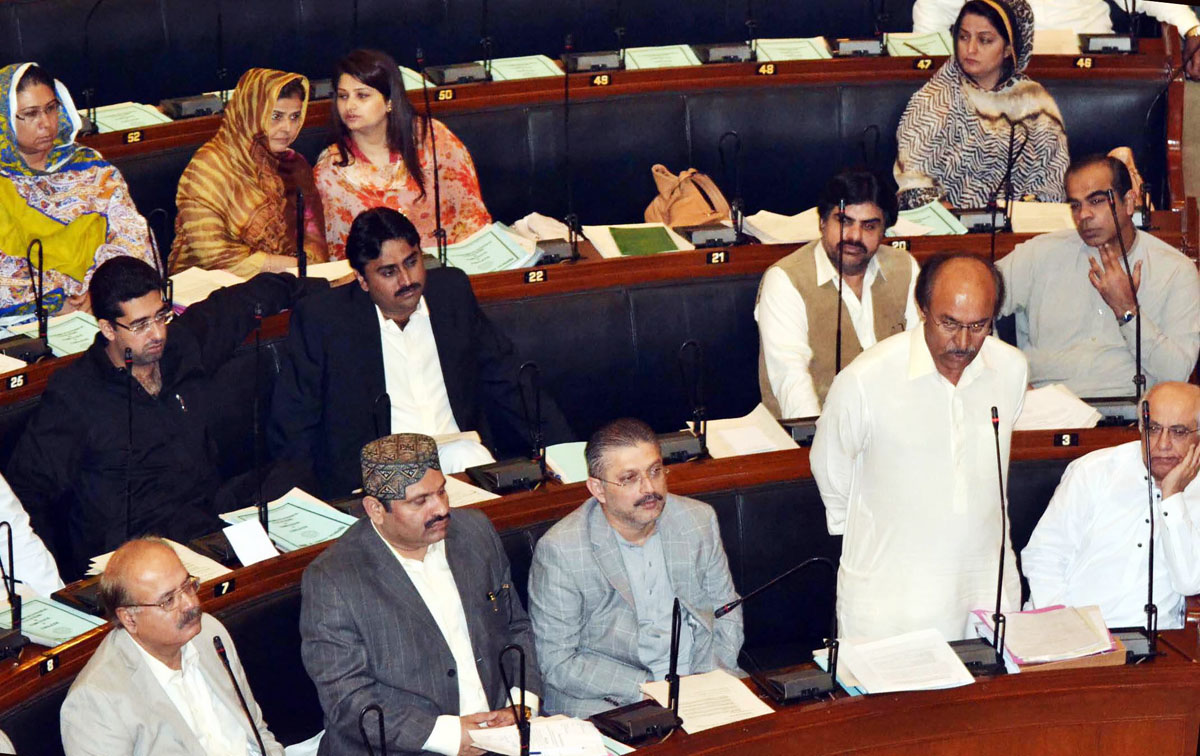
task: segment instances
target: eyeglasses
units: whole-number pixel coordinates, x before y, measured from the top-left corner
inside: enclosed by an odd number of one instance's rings
[[[1197,432],[1197,428],[1190,428],[1180,425],[1165,427],[1158,423],[1151,421],[1147,427],[1148,433],[1150,437],[1159,437],[1165,429],[1173,440],[1184,440],[1192,434]]]
[[[942,317],[934,321],[938,328],[948,335],[955,336],[963,330],[967,330],[971,335],[979,335],[987,332],[990,328],[992,323],[991,319],[987,319],[971,323],[961,323],[949,317]]]
[[[169,309],[164,309],[152,317],[139,320],[132,324],[127,325],[115,320],[111,321],[116,325],[125,329],[131,333],[137,335],[147,332],[152,325],[159,325],[166,326],[174,319],[175,313]]]
[[[15,118],[19,121],[26,123],[37,120],[42,117],[50,117],[56,120],[60,111],[61,107],[60,103],[55,100],[42,107],[29,108],[15,114]]]
[[[179,598],[184,595],[195,597],[198,592],[200,581],[198,577],[189,575],[183,584],[158,602],[150,603],[134,603],[120,605],[124,608],[150,608],[155,607],[166,613],[173,611],[177,606]]]
[[[630,471],[623,474],[614,481],[601,478],[596,478],[603,482],[623,488],[636,487],[644,477],[650,484],[654,485],[664,480],[669,472],[668,468],[661,464],[656,464],[644,472]]]

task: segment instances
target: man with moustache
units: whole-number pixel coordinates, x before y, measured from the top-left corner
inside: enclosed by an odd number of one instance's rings
[[[909,253],[882,243],[885,230],[897,221],[897,199],[874,175],[864,172],[846,172],[833,177],[823,189],[818,203],[821,237],[774,263],[762,277],[755,312],[760,334],[759,382],[763,402],[777,418],[818,416],[834,375],[865,349],[888,336],[915,327],[919,320],[912,293],[919,266]],[[836,335],[839,306],[843,323],[840,366],[837,359]],[[841,252],[841,300],[839,304],[839,248]]]
[[[101,596],[115,627],[102,641],[70,687],[59,716],[65,756],[192,756],[196,754],[251,756],[259,754],[256,730],[269,756],[283,756],[284,750],[267,728],[241,666],[233,641],[220,621],[202,612],[197,595],[199,580],[188,573],[173,550],[160,539],[146,538],[128,542],[115,552],[100,580]],[[213,642],[219,637],[240,690],[253,717],[253,729]]]
[[[1150,412],[1148,449],[1139,440],[1093,452],[1071,462],[1022,555],[1022,569],[1030,585],[1032,607],[1098,605],[1109,627],[1139,626],[1145,622],[1151,507],[1155,523],[1155,581],[1153,592],[1161,629],[1184,627],[1187,596],[1200,593],[1200,484],[1195,483],[1200,464],[1197,430],[1200,419],[1200,387],[1180,382],[1161,382],[1145,396]],[[1147,452],[1153,488],[1153,503],[1147,501]]]
[[[346,495],[358,486],[358,452],[366,442],[390,432],[417,432],[444,439],[460,432],[478,431],[483,445],[459,438],[440,449],[447,474],[492,461],[495,438],[488,418],[498,418],[512,435],[528,439],[518,378],[521,362],[513,345],[480,310],[466,275],[456,268],[425,270],[418,233],[410,221],[394,209],[380,207],[362,212],[353,222],[346,243],[347,256],[358,283],[300,303],[291,316],[285,363],[275,390],[269,440],[274,455],[312,464],[325,496]],[[544,440],[549,444],[572,440],[572,434],[556,404],[546,395],[541,400]]]
[[[526,656],[526,705],[536,714],[541,687],[530,624],[514,587],[502,542],[485,515],[476,509],[457,509],[452,516],[434,439],[418,434],[396,434],[368,443],[360,453],[365,516],[308,566],[303,575],[300,627],[303,664],[316,686],[324,713],[326,732],[320,744],[319,756],[366,754],[357,723],[366,705],[381,706],[389,752],[476,756],[484,752],[472,746],[470,730],[514,724],[509,699],[520,701],[520,689],[507,690],[499,665],[500,652],[510,643],[522,646]],[[506,663],[508,679],[514,685],[520,681],[515,652]]]
[[[1200,353],[1200,279],[1194,262],[1172,247],[1134,226],[1132,217],[1137,200],[1126,165],[1107,156],[1089,156],[1073,162],[1066,176],[1066,190],[1076,229],[1046,233],[1021,244],[997,263],[1006,281],[1007,295],[1001,309],[1003,315],[1015,314],[1018,345],[1029,359],[1031,384],[1035,387],[1061,382],[1081,397],[1133,396],[1138,319],[1141,323],[1143,369],[1150,387],[1162,381],[1185,381],[1191,375]],[[1122,242],[1127,250],[1134,287],[1122,259]],[[1109,202],[1110,192],[1115,204],[1115,214]]]
[[[1027,364],[1019,351],[989,334],[1004,287],[998,272],[984,260],[965,253],[936,255],[923,265],[914,292],[924,326],[889,338],[863,353],[834,380],[814,438],[810,461],[826,510],[829,534],[844,535],[838,576],[837,609],[840,637],[884,637],[935,626],[949,641],[967,637],[969,611],[994,606],[1002,523],[993,423],[998,431],[1003,469],[1007,470],[1012,427],[1021,409],[1026,384]],[[1003,606],[1015,608],[1021,594],[1012,548],[1007,548]]]
[[[678,661],[679,675],[703,673],[719,668],[735,671],[744,636],[740,608],[716,620],[714,610],[737,598],[715,513],[707,503],[668,494],[665,468],[655,432],[642,421],[627,418],[611,422],[596,432],[585,447],[590,499],[551,528],[536,546],[529,581],[530,611],[545,688],[545,709],[581,718],[642,699],[640,684],[663,679],[669,670],[673,601],[678,597],[683,612]]]
[[[326,288],[325,281],[304,282],[288,274],[262,274],[245,283],[216,291],[178,317],[163,297],[162,279],[152,267],[137,258],[117,257],[98,266],[89,288],[99,332],[89,350],[54,373],[9,462],[5,476],[29,514],[34,530],[55,553],[62,577],[69,582],[82,576],[90,558],[114,549],[132,535],[152,533],[183,542],[224,527],[215,514],[247,505],[255,494],[254,473],[222,482],[212,433],[228,400],[216,376],[256,325],[256,307],[266,316],[290,307],[309,288]],[[268,475],[263,491],[279,496],[295,484],[291,476],[277,481]]]

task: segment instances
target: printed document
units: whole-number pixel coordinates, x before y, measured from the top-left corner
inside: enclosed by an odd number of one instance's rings
[[[682,676],[680,680],[679,713],[684,731],[694,733],[732,723],[774,713],[773,709],[756,696],[744,683],[725,670],[719,669],[703,674]],[[668,702],[668,683],[664,681],[642,683],[641,690],[653,698],[665,708]]]
[[[342,512],[298,488],[293,488],[281,498],[268,503],[268,532],[272,540],[281,551],[286,553],[318,543],[334,540],[358,520],[354,517]],[[234,524],[259,518],[257,508],[252,506],[220,515],[223,521]]]
[[[545,756],[608,756],[601,734],[592,723],[584,720],[559,716],[534,718],[530,720],[530,753]],[[470,730],[470,735],[475,746],[486,751],[507,756],[519,756],[520,750],[519,734],[515,725],[503,727]]]
[[[839,671],[844,663],[866,692],[871,694],[901,691],[949,688],[973,683],[974,679],[938,630],[931,628],[880,640],[861,643],[843,640],[840,644]]]

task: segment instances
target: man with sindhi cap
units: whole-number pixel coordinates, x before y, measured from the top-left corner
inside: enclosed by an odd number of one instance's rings
[[[309,565],[303,576],[300,626],[304,666],[316,686],[324,713],[326,733],[320,745],[319,756],[369,753],[359,735],[359,714],[371,703],[382,707],[389,752],[478,755],[484,752],[471,745],[470,730],[514,724],[508,697],[519,701],[520,691],[506,687],[499,665],[500,652],[510,643],[522,646],[526,657],[526,705],[536,713],[541,687],[530,624],[512,583],[509,564],[496,531],[482,512],[462,508],[451,514],[436,443],[430,436],[397,433],[366,444],[360,455],[366,516]],[[519,683],[515,653],[505,665],[512,685]]]

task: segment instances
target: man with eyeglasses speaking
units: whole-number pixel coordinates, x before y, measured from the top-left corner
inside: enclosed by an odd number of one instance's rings
[[[834,379],[814,439],[809,462],[825,506],[829,534],[844,535],[838,575],[837,608],[840,637],[883,637],[934,627],[950,641],[966,637],[970,610],[994,605],[1002,524],[994,434],[998,434],[1002,468],[1007,470],[1013,424],[1021,410],[1028,368],[1022,353],[989,334],[1004,287],[998,272],[983,259],[962,252],[931,257],[918,275],[915,296],[924,326],[890,337],[863,353]],[[1004,606],[1016,608],[1021,594],[1012,549],[1005,549]]]
[[[105,262],[94,273],[89,290],[100,331],[91,347],[75,361],[54,373],[10,460],[6,476],[29,513],[34,530],[54,550],[64,580],[79,578],[89,559],[113,549],[132,536],[153,533],[182,542],[223,527],[216,514],[248,504],[254,488],[248,475],[240,497],[236,480],[223,487],[212,433],[226,398],[215,376],[256,325],[255,309],[268,316],[292,305],[306,285],[289,274],[262,274],[241,285],[221,289],[176,317],[162,295],[162,282],[157,272],[147,263],[125,255]]]
[[[188,573],[173,550],[160,539],[146,538],[127,542],[112,556],[101,579],[101,596],[116,627],[106,636],[73,683],[60,711],[60,726],[65,756],[182,756],[202,753],[211,756],[283,756],[284,750],[269,731],[249,687],[231,637],[218,620],[202,612],[197,595],[199,580]]]
[[[654,431],[642,421],[627,418],[611,422],[592,435],[584,451],[588,470],[587,488],[593,497],[552,527],[536,546],[529,580],[529,603],[544,689],[543,707],[549,712],[584,717],[642,699],[640,683],[663,679],[668,672],[673,602],[678,597],[683,613],[678,669],[679,675],[704,673],[719,668],[735,671],[743,638],[742,615],[739,608],[715,620],[714,610],[737,598],[714,510],[702,502],[667,493],[667,472]]]
[[[1147,469],[1144,454],[1149,453],[1149,473],[1153,481],[1156,571],[1153,592],[1161,629],[1183,627],[1186,596],[1200,593],[1200,484],[1195,483],[1200,464],[1197,428],[1200,421],[1200,386],[1168,381],[1154,387],[1145,395],[1150,407],[1148,451],[1139,440],[1091,453],[1071,462],[1022,555],[1022,568],[1029,582],[1033,609],[1062,604],[1073,606],[1099,605],[1107,623],[1113,627],[1139,626],[1145,622],[1150,523],[1146,481]]]

